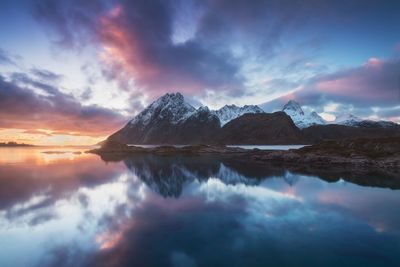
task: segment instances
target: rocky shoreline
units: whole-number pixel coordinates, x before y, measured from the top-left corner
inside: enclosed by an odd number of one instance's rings
[[[293,149],[286,151],[261,150],[257,149],[250,150],[241,148],[223,146],[205,145],[193,145],[180,147],[170,146],[162,146],[150,148],[131,146],[113,141],[106,141],[99,149],[95,149],[87,152],[100,155],[103,158],[114,159],[123,158],[130,155],[139,154],[172,155],[190,155],[203,156],[212,155],[216,156],[240,158],[257,162],[283,166],[284,167],[310,169],[317,169],[335,171],[335,169],[361,172],[374,170],[387,173],[400,174],[400,138],[381,138],[377,139],[364,139],[333,141],[324,141],[320,143],[298,149]]]

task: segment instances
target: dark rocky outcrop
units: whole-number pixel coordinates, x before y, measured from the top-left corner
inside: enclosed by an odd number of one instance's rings
[[[217,138],[217,142],[225,144],[303,144],[307,142],[303,134],[295,125],[289,116],[283,112],[276,112],[274,113],[246,114],[227,123],[221,130]]]
[[[361,124],[357,127],[353,126],[349,126],[333,124],[325,125],[314,125],[301,130],[303,134],[307,139],[309,143],[316,143],[325,140],[340,140],[362,138],[375,138],[396,137],[400,137],[400,126],[384,127],[377,123],[378,124],[367,124],[365,125]]]
[[[325,141],[318,144],[302,148],[297,150],[283,151],[274,151],[267,153],[259,153],[251,155],[252,159],[258,161],[278,164],[284,166],[294,166],[300,169],[323,170],[331,172],[342,172],[346,170],[361,173],[374,171],[379,172],[383,172],[387,174],[400,175],[400,138],[380,138],[378,139],[362,139],[331,141]]]

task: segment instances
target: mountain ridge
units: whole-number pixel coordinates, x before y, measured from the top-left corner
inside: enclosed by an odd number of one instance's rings
[[[128,122],[124,127],[111,135],[108,139],[129,144],[237,144],[304,144],[326,139],[334,139],[360,136],[364,137],[373,136],[395,136],[400,135],[400,126],[391,122],[358,121],[353,125],[342,125],[327,123],[315,112],[308,113],[304,112],[300,104],[293,100],[289,101],[280,112],[267,113],[256,105],[248,105],[241,107],[234,105],[226,105],[218,110],[211,110],[206,106],[202,106],[196,109],[186,101],[181,93],[168,93],[156,100]]]

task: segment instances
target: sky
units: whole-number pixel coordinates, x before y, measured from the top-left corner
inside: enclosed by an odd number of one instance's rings
[[[366,119],[400,121],[400,2],[385,0],[252,0],[64,0],[23,0],[19,1],[1,0],[0,5],[0,142],[13,141],[43,145],[72,145],[95,144],[121,127],[131,118],[154,100],[168,92],[181,92],[190,102],[216,109],[226,104],[258,104],[268,112],[278,110],[290,99],[296,100],[308,111],[314,110],[330,121],[342,113],[350,113]]]

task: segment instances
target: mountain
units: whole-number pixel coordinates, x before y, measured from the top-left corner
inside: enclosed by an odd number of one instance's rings
[[[231,121],[222,127],[220,134],[218,139],[220,143],[229,144],[302,144],[305,140],[301,132],[286,113],[282,112],[276,112],[273,113],[245,114]]]
[[[354,126],[361,121],[362,121],[362,119],[358,117],[351,114],[349,114],[343,113],[345,114],[341,114],[337,116],[333,122],[330,123],[333,124],[343,125],[350,126]]]
[[[166,94],[155,101],[136,116],[124,127],[109,137],[112,140],[124,143],[139,144],[181,144],[208,143],[213,141],[223,125],[232,120],[246,113],[261,113],[264,111],[256,106],[251,105],[240,107],[233,105],[227,105],[218,110],[212,111],[206,106],[200,107],[197,109],[185,102],[183,95],[179,93]]]
[[[370,138],[400,136],[400,125],[391,122],[360,120],[353,116],[340,116],[336,123],[346,123],[349,125],[328,124],[315,112],[306,114],[298,103],[290,100],[283,108],[284,112],[265,113],[257,106],[250,106],[238,107],[233,105],[225,106],[219,110],[212,111],[206,106],[195,108],[186,102],[180,93],[165,94],[151,104],[131,120],[121,129],[109,136],[107,140],[127,144],[255,144],[297,144],[314,143],[325,139]]]
[[[255,105],[246,105],[242,107],[239,107],[235,105],[225,105],[225,106],[218,110],[214,111],[214,114],[218,117],[220,121],[221,127],[223,126],[230,121],[239,117],[247,113],[264,113],[264,111],[259,107]]]
[[[110,136],[108,139],[124,143],[139,144],[176,144],[199,143],[207,142],[215,132],[220,129],[220,123],[218,117],[214,114],[206,107],[202,107],[196,109],[185,101],[183,96],[179,93],[173,94],[173,93],[162,96],[150,105],[135,117],[123,128]]]
[[[342,115],[338,115],[334,121],[329,123],[331,124],[335,124],[363,128],[394,128],[398,127],[400,126],[396,123],[389,121],[385,121],[381,120],[377,121],[369,120],[364,120],[358,117],[351,114],[340,114]]]
[[[291,117],[291,118],[297,127],[301,129],[309,127],[313,125],[316,125],[325,124],[325,120],[321,117],[315,112],[307,113],[304,112],[301,107],[300,104],[293,100],[289,100],[287,104],[285,104],[282,110],[284,112]]]
[[[184,120],[194,113],[196,110],[194,107],[184,101],[183,95],[179,93],[173,94],[175,93],[169,94],[168,93],[158,99],[141,112],[130,121],[128,124],[143,127],[145,127],[150,124],[159,121],[165,121],[172,124],[176,124]]]

